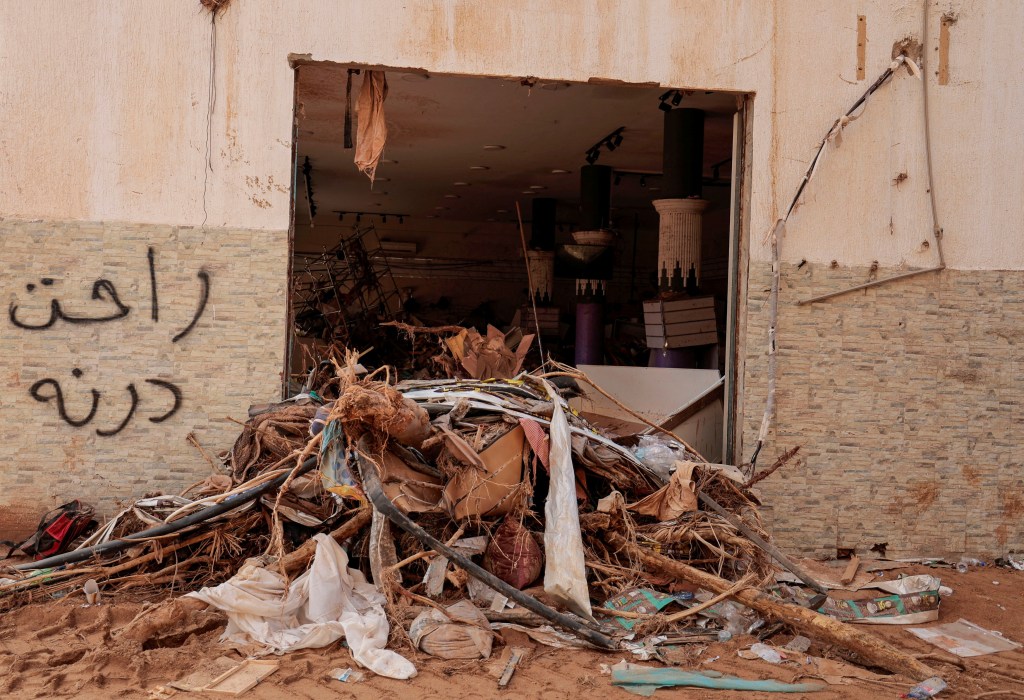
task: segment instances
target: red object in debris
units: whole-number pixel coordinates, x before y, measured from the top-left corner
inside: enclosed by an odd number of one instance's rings
[[[521,590],[533,583],[540,575],[543,569],[543,554],[532,534],[517,518],[508,517],[499,526],[487,548],[484,556],[483,567],[505,582]]]
[[[44,515],[35,533],[25,541],[17,545],[12,545],[7,557],[19,550],[31,555],[38,560],[63,552],[94,523],[94,508],[75,499],[53,510]]]

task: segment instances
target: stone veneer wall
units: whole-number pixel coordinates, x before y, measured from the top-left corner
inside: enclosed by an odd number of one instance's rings
[[[5,306],[0,333],[0,537],[34,528],[43,509],[77,497],[93,503],[106,515],[116,508],[118,501],[156,492],[175,493],[212,472],[210,466],[185,438],[192,432],[209,454],[229,448],[239,429],[228,417],[244,421],[249,404],[279,398],[285,343],[288,236],[286,231],[216,229],[138,224],[0,220],[0,288]],[[10,305],[17,305],[16,318],[25,325],[42,325],[50,318],[54,298],[68,316],[103,318],[122,314],[104,285],[97,300],[91,297],[96,280],[108,280],[128,314],[108,321],[75,324],[59,317],[49,329],[19,328],[10,318]],[[59,418],[57,401],[38,402],[30,393],[34,384],[47,378],[36,394],[53,397],[59,383],[69,419],[79,422],[90,415],[94,389],[99,395],[95,416],[79,428]],[[201,270],[208,275],[210,296],[192,331],[173,342],[197,313],[202,293]],[[153,321],[149,250],[156,279],[158,320]],[[181,392],[180,408],[170,418],[155,422],[174,407],[174,388]],[[132,410],[131,384],[138,395],[137,409],[121,430],[112,436]]]
[[[834,555],[837,547],[865,550],[884,542],[889,556],[968,554],[991,555],[1024,548],[1024,421],[1024,271],[945,271],[898,281],[812,305],[796,306],[795,301],[903,271],[838,268],[819,264],[783,265],[779,308],[777,415],[776,426],[758,462],[763,468],[785,449],[801,444],[799,457],[761,484],[775,537],[782,546],[820,555]],[[748,459],[757,434],[766,393],[766,341],[770,264],[750,265],[742,458]]]

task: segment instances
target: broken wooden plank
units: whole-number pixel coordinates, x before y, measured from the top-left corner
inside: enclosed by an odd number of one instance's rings
[[[498,687],[503,688],[508,685],[518,665],[525,655],[527,650],[520,647],[512,647],[511,651],[511,655],[506,665],[498,682]]]
[[[844,585],[849,585],[857,575],[860,564],[860,557],[854,554],[851,558],[840,579],[840,583]]]
[[[280,662],[276,660],[258,659],[247,659],[226,672],[203,688],[203,692],[219,693],[238,696],[253,688],[263,679],[278,670]]]
[[[858,81],[866,79],[866,45],[867,41],[866,32],[866,16],[860,14],[857,18],[857,61],[856,78]]]

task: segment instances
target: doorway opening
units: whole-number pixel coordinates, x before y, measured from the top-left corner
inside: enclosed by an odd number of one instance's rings
[[[469,76],[318,62],[296,64],[291,293],[286,392],[296,393],[311,367],[342,346],[364,353],[365,366],[393,365],[406,377],[424,376],[423,353],[386,321],[425,326],[494,327],[511,335],[539,333],[545,356],[579,366],[600,385],[649,419],[674,430],[714,462],[725,459],[725,378],[734,376],[736,291],[742,288],[738,253],[742,128],[743,94],[651,86]],[[373,181],[356,167],[361,91],[373,75],[388,82],[382,105],[387,134]],[[609,403],[588,399],[579,406],[599,426],[622,433],[644,427]],[[533,343],[533,366],[539,363],[538,343]]]

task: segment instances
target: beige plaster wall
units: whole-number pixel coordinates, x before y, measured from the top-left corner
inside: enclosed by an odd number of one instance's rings
[[[1024,189],[1020,140],[1009,138],[1024,102],[1024,47],[1014,34],[1024,19],[1024,5],[1014,0],[803,0],[706,2],[702,0],[509,0],[483,3],[472,0],[288,1],[234,2],[218,21],[214,111],[210,139],[210,172],[206,172],[211,30],[209,16],[192,0],[120,0],[98,12],[92,2],[5,3],[0,8],[0,42],[5,60],[0,75],[0,116],[6,126],[0,145],[2,213],[15,216],[280,229],[288,227],[292,86],[288,54],[306,54],[310,59],[421,68],[435,72],[533,76],[581,81],[601,79],[754,92],[751,231],[764,232],[787,203],[822,133],[890,62],[893,43],[907,37],[921,38],[923,13],[927,4],[926,76],[930,82],[936,185],[950,266],[962,269],[1019,268],[1024,264],[1013,203]],[[806,195],[823,206],[794,218],[784,246],[784,258],[859,264],[926,265],[931,251],[919,250],[928,229],[922,150],[921,83],[902,73],[870,103],[867,114],[852,126]],[[937,39],[942,15],[956,16],[951,32],[948,85],[936,85]],[[856,16],[867,21],[866,80],[856,80]],[[765,259],[767,251],[755,244],[754,259]]]
[[[104,2],[0,3],[0,205],[4,300],[9,304],[24,295],[27,276],[57,275],[78,294],[102,271],[136,285],[150,235],[180,256],[181,313],[186,313],[195,264],[222,265],[210,298],[223,316],[206,315],[206,334],[217,334],[212,355],[197,343],[170,349],[141,325],[77,336],[40,331],[30,339],[8,323],[3,329],[3,413],[4,505],[29,488],[60,498],[108,483],[125,484],[141,459],[179,470],[176,481],[203,469],[180,449],[184,434],[195,429],[216,448],[227,447],[230,431],[217,421],[275,393],[283,358],[293,83],[288,57],[418,68],[438,72],[524,76],[578,81],[613,80],[752,93],[748,238],[754,269],[768,258],[760,238],[786,206],[822,135],[889,63],[895,42],[929,33],[923,51],[929,87],[934,183],[948,266],[962,271],[1024,270],[1019,204],[1024,188],[1024,142],[1016,136],[1016,118],[1024,106],[1024,47],[1015,35],[1024,20],[1024,4],[1013,0],[721,0],[508,0],[482,3],[476,0],[236,0],[217,21],[217,53],[211,66],[211,19],[194,0],[124,0]],[[900,71],[829,150],[782,242],[784,260],[849,271],[849,281],[860,281],[875,260],[885,272],[932,264],[935,250],[921,246],[930,229],[923,143],[922,83]],[[152,366],[188,386],[179,422],[152,424],[140,413],[137,432],[73,447],[76,434],[24,392],[44,372],[68,372],[77,360],[110,391],[146,377]],[[755,273],[744,350],[754,364],[760,361],[764,306],[756,304],[765,276]],[[948,85],[939,85],[935,76],[940,18],[955,17],[950,33]],[[867,21],[866,78],[856,79],[856,16]],[[741,406],[747,422],[760,416],[762,396],[752,380]],[[835,341],[816,315],[806,315],[807,331]],[[967,304],[954,313],[987,314],[987,306]],[[870,308],[862,297],[845,299],[843,307]],[[851,422],[851,440],[871,446]],[[945,285],[940,294],[959,294],[960,285]],[[1000,457],[990,451],[982,456],[997,467]],[[787,288],[785,303],[804,292]],[[790,391],[802,380],[789,371]],[[171,244],[176,228],[190,233]],[[175,445],[155,457],[153,446]],[[955,422],[951,408],[936,415]],[[217,294],[234,295],[227,307]],[[64,466],[67,449],[77,461]]]

